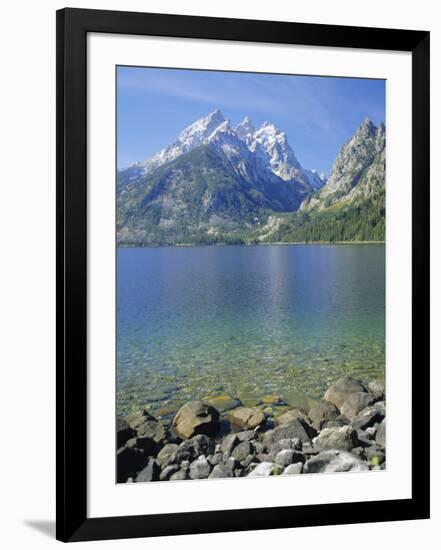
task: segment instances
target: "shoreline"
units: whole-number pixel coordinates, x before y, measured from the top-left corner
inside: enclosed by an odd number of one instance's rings
[[[270,246],[274,245],[281,246],[299,246],[306,245],[304,246],[317,245],[376,245],[381,244],[386,245],[385,241],[306,241],[304,242],[298,241],[296,242],[271,242],[249,243],[239,243],[231,244],[227,243],[195,244],[190,243],[170,244],[122,245],[116,245],[116,249],[133,248],[192,248],[215,247],[247,247]]]
[[[386,400],[384,380],[364,381],[345,375],[328,387],[321,400],[315,402],[306,409],[291,407],[279,395],[267,395],[253,406],[244,406],[238,398],[227,395],[215,395],[200,401],[189,401],[169,418],[155,418],[145,409],[136,411],[125,417],[116,417],[116,445],[117,483],[253,477],[334,472],[364,472],[386,469]]]

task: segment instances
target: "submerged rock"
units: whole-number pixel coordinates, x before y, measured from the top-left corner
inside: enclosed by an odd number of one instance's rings
[[[276,395],[267,395],[262,398],[262,399],[261,403],[265,405],[279,406],[283,406],[287,404],[286,403],[280,396]]]
[[[213,435],[219,430],[219,414],[215,408],[205,404],[201,401],[190,401],[183,406],[178,412],[173,420],[173,427],[177,435],[183,439],[189,439],[198,434]]]
[[[224,412],[242,406],[242,402],[237,398],[232,397],[228,395],[219,395],[217,396],[210,396],[203,399],[203,402],[221,412]]]

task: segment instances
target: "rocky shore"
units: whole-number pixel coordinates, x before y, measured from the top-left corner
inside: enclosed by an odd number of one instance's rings
[[[275,395],[267,396],[253,407],[244,407],[239,399],[224,395],[212,397],[205,400],[188,402],[169,420],[157,419],[146,411],[137,411],[124,418],[117,417],[117,483],[217,478],[254,477],[316,473],[381,470],[386,468],[385,429],[386,418],[384,381],[376,380],[369,384],[345,375],[328,388],[322,400],[314,403],[308,411],[288,407],[281,397]]]

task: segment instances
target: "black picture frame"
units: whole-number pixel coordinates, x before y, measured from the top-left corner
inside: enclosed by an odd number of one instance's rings
[[[429,182],[429,32],[251,20],[243,20],[67,8],[57,12],[57,154],[57,384],[57,474],[56,536],[61,542],[295,527],[429,518]],[[257,42],[404,51],[412,54],[412,319],[412,431],[418,424],[418,437],[412,439],[412,499],[330,504],[220,511],[97,518],[87,518],[87,210],[86,39],[89,32]]]

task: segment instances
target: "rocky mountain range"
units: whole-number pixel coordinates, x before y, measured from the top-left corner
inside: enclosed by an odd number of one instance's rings
[[[384,240],[385,128],[382,123],[378,129],[366,118],[352,138],[342,146],[328,179],[301,165],[289,143],[286,134],[267,121],[256,129],[248,116],[234,128],[218,109],[183,130],[174,142],[145,161],[136,163],[117,173],[117,239],[120,246],[270,242],[291,240]],[[367,209],[370,226],[347,232],[348,219],[352,228],[357,214]]]

